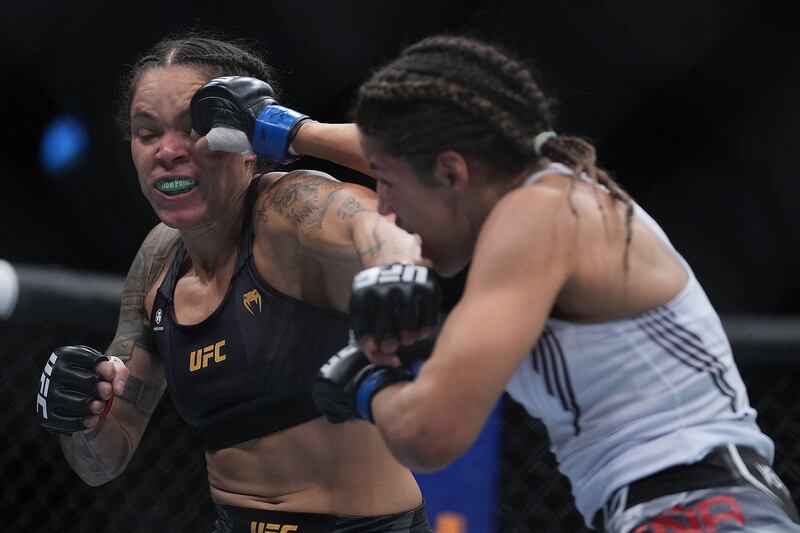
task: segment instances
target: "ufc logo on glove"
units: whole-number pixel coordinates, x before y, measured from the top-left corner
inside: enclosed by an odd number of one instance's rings
[[[52,353],[40,377],[40,387],[39,392],[37,395],[37,414],[40,406],[42,410],[42,416],[44,419],[48,419],[47,403],[47,397],[49,389],[51,372],[57,359],[57,354]]]
[[[354,279],[353,284],[353,289],[357,290],[372,285],[387,283],[394,283],[400,281],[407,283],[412,283],[427,284],[429,271],[426,267],[413,265],[393,264],[393,265],[373,267],[359,272]]]

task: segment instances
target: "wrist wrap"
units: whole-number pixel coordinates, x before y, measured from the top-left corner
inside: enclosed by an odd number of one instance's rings
[[[265,107],[256,118],[252,145],[255,154],[273,160],[286,164],[296,160],[289,152],[290,145],[298,129],[303,122],[310,120],[308,116],[288,108],[278,105],[270,105]]]
[[[412,381],[415,376],[410,370],[402,367],[397,368],[389,367],[377,367],[368,373],[360,383],[356,393],[355,403],[360,417],[370,422],[374,422],[372,415],[372,410],[371,406],[373,397],[381,390],[392,384],[403,381]]]

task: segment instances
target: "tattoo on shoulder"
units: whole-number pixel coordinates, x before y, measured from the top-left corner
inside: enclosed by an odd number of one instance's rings
[[[337,210],[337,216],[343,220],[346,220],[352,218],[357,214],[367,210],[355,197],[351,196],[343,201],[341,205]]]
[[[343,187],[342,183],[335,180],[322,173],[310,171],[296,171],[288,174],[280,180],[270,192],[258,213],[261,220],[265,220],[267,208],[288,218],[298,225],[311,229],[322,227],[322,223],[330,207]]]
[[[147,237],[137,253],[125,280],[117,331],[113,341],[106,351],[106,355],[113,355],[125,361],[129,360],[134,345],[138,344],[149,351],[154,350],[150,334],[147,311],[145,307],[145,297],[154,284],[159,275],[167,265],[167,261],[179,242],[178,231],[159,224]]]

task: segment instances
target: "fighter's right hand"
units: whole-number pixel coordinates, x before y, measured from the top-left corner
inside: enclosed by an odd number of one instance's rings
[[[52,352],[41,375],[39,388],[36,400],[36,411],[42,427],[54,433],[68,434],[88,429],[96,425],[107,413],[115,392],[120,393],[123,388],[127,369],[117,373],[115,366],[125,366],[118,359],[112,363],[110,359],[91,347],[78,345],[59,347]],[[100,368],[101,363],[107,368]]]
[[[370,363],[366,356],[355,345],[349,345],[340,350],[325,363],[315,377],[311,388],[312,398],[320,411],[331,423],[340,423],[352,419],[362,419],[373,422],[371,405],[373,397],[384,388],[395,383],[414,380],[414,375],[409,369],[402,367],[397,368],[376,366]]]
[[[277,104],[273,90],[267,82],[254,78],[239,76],[228,76],[214,79],[199,89],[192,98],[190,108],[192,127],[198,134],[205,135],[217,128],[236,130],[245,134],[247,139],[237,140],[235,136],[220,135],[218,139],[209,135],[209,145],[213,150],[234,151],[251,151],[260,156],[283,163],[291,162],[295,158],[289,150],[292,141],[302,123],[310,119],[305,115]]]
[[[391,365],[392,358],[395,354],[403,364],[411,364],[412,360],[427,358],[432,348],[432,336],[436,335],[441,316],[441,291],[434,271],[422,265],[391,264],[368,268],[358,273],[353,280],[349,309],[351,327],[359,345],[374,363]]]

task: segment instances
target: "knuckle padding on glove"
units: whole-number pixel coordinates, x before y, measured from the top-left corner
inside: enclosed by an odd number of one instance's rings
[[[406,281],[366,283],[353,290],[350,311],[353,330],[357,337],[370,335],[379,340],[391,337],[398,337],[402,331],[416,331],[424,327],[435,327],[438,323],[440,311],[439,306],[439,289],[433,281],[427,284]]]
[[[193,129],[202,135],[206,135],[210,129],[216,126],[229,126],[245,132],[252,142],[255,119],[259,111],[267,104],[273,102],[274,93],[269,84],[258,79],[239,76],[229,76],[215,79],[203,86],[193,95],[190,106],[190,112]]]
[[[212,128],[220,126],[228,126],[248,133],[249,129],[248,124],[244,123],[240,112],[234,104],[226,100],[219,98],[206,98],[201,100],[196,110],[197,120],[193,119],[192,124],[193,128],[201,135],[206,135]]]
[[[52,390],[48,397],[49,402],[51,405],[50,412],[63,415],[86,416],[88,412],[88,406],[90,402],[100,398],[96,398],[88,396],[83,392],[61,386]]]
[[[60,385],[59,390],[78,392],[91,396],[97,396],[97,384],[99,381],[97,374],[82,367],[78,367],[70,364],[58,367],[58,378]]]

